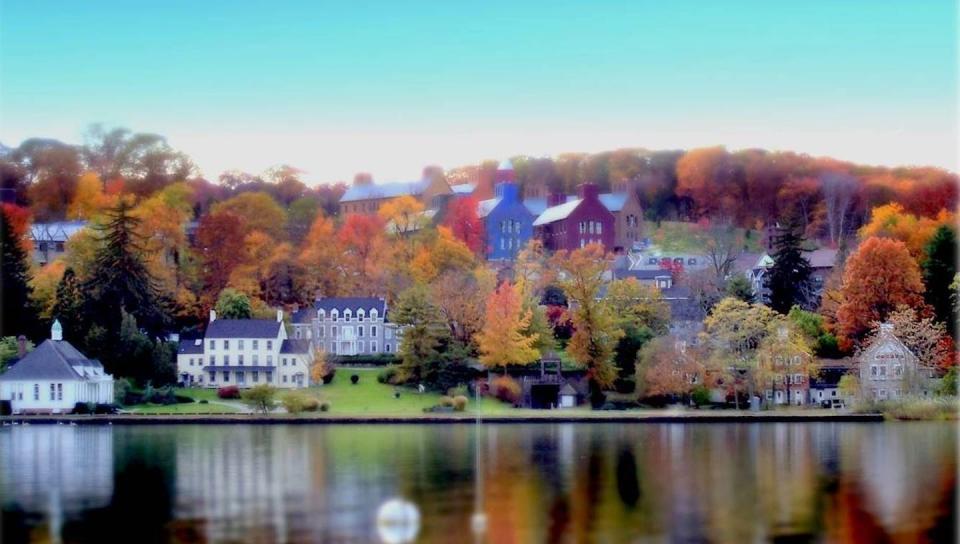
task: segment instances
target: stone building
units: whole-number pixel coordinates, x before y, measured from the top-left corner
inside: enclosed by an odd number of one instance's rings
[[[304,340],[332,355],[369,355],[390,354],[396,352],[399,341],[399,328],[394,324],[389,322],[387,304],[383,298],[375,297],[329,297],[316,300],[313,307],[297,311],[293,315],[293,333],[295,339]]]
[[[932,387],[932,369],[923,367],[913,353],[897,338],[892,324],[882,323],[875,339],[857,356],[861,393],[867,399],[878,400],[897,399],[904,396],[930,396]]]

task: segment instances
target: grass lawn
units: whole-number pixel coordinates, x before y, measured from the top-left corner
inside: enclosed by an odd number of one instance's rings
[[[148,404],[137,405],[127,409],[130,413],[151,414],[198,414],[221,413],[237,413],[239,410],[231,406],[223,404],[202,404],[195,402],[193,403],[179,403],[170,405]]]
[[[699,231],[695,223],[671,221],[662,221],[658,229],[656,222],[647,221],[645,225],[646,236],[650,238],[652,242],[666,252],[687,253],[697,253],[702,251],[705,243],[704,235]],[[744,237],[744,241],[750,252],[757,252],[761,251],[760,240],[762,233],[756,230],[737,229]]]
[[[381,369],[357,368],[348,368],[340,367],[330,384],[311,387],[308,391],[322,399],[331,403],[330,415],[411,415],[424,414],[422,409],[439,404],[440,394],[427,392],[420,394],[414,388],[398,387],[376,382]],[[520,412],[510,406],[495,399],[483,398],[480,402],[481,414],[500,414]],[[468,412],[475,413],[477,403],[472,397],[467,408]],[[361,378],[356,385],[350,383],[350,377],[354,373]],[[395,389],[400,392],[400,399],[393,397]]]

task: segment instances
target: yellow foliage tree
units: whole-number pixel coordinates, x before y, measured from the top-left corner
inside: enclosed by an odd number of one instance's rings
[[[342,293],[343,281],[343,273],[340,262],[341,247],[335,233],[334,222],[319,211],[304,241],[298,259],[300,265],[304,275],[302,282],[306,289],[308,297],[312,297],[316,295],[327,296],[334,296]]]
[[[379,216],[387,226],[388,230],[398,236],[404,236],[421,228],[425,225],[426,219],[423,214],[424,206],[421,202],[409,195],[400,196],[383,204],[378,211]]]
[[[942,209],[936,217],[919,217],[906,211],[900,203],[891,203],[872,209],[870,222],[860,229],[860,235],[863,240],[875,236],[889,238],[904,242],[912,257],[920,264],[926,258],[925,247],[937,229],[941,226],[954,226],[956,219],[955,215]]]
[[[521,298],[513,285],[505,281],[488,298],[486,308],[486,318],[483,328],[477,336],[481,362],[488,368],[501,367],[511,364],[525,364],[538,360],[540,352],[534,347],[538,339],[538,334],[524,334],[530,323],[532,312],[523,310]]]
[[[66,265],[62,259],[57,259],[40,268],[34,275],[30,282],[33,289],[33,298],[39,307],[39,316],[46,320],[51,319],[53,308],[56,302],[56,290],[65,271]]]
[[[75,194],[68,207],[67,214],[68,219],[89,220],[104,210],[115,205],[117,200],[117,196],[105,195],[103,188],[103,184],[97,174],[92,172],[86,172],[78,179]]]

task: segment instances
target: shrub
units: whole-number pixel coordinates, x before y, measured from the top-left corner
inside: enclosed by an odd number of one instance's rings
[[[74,407],[72,413],[84,415],[85,414],[92,414],[96,404],[91,403],[81,402],[77,402]]]
[[[238,399],[241,397],[239,388],[236,386],[223,386],[225,387],[220,387],[217,391],[218,398],[223,399]]]
[[[460,384],[455,387],[448,389],[447,395],[452,397],[461,396],[469,396],[469,391],[467,386],[463,384]]]
[[[323,384],[328,385],[332,382],[335,376],[336,372],[336,368],[332,365],[328,365],[328,368],[325,374],[323,375],[322,380]]]
[[[168,387],[164,387],[155,389],[149,386],[145,393],[145,401],[156,404],[167,405],[175,404],[178,402],[175,394],[172,388]],[[192,403],[192,398],[187,401]],[[149,391],[149,395],[146,394]]]
[[[452,398],[448,396],[442,396],[439,401],[439,405],[445,407],[453,407],[454,403],[453,398]]]
[[[177,395],[175,394],[174,396],[176,403],[181,404],[193,403],[194,401],[195,400],[191,397],[183,395]]]
[[[928,398],[908,397],[899,399],[883,401],[864,400],[855,405],[854,411],[861,413],[871,413],[882,412],[886,418],[901,420],[954,420],[958,418],[957,406],[955,400],[941,397],[937,398]]]
[[[93,409],[93,413],[98,414],[113,414],[117,413],[118,409],[117,404],[95,404]]]
[[[352,374],[350,378],[351,383],[355,385],[358,383],[360,378],[359,375],[355,374]]]
[[[7,400],[0,400],[0,415],[12,415],[12,406],[11,401]]]
[[[710,401],[710,394],[709,390],[704,386],[700,385],[691,390],[691,399],[696,406],[702,406],[708,404]]]
[[[321,412],[327,412],[331,409],[331,405],[329,401],[324,401],[320,403],[320,407],[319,407]]]
[[[115,380],[114,385],[114,399],[117,404],[132,404],[127,402],[129,400],[142,400],[142,398],[135,398],[130,395],[133,389],[133,382],[128,378],[120,378]]]
[[[202,399],[197,402],[200,404],[207,404],[209,403],[207,399]]]
[[[320,401],[314,397],[306,395],[304,395],[305,397],[303,405],[303,411],[316,412],[320,407]]]
[[[379,383],[384,384],[397,385],[397,369],[393,366],[389,366],[378,373],[377,380]]]
[[[303,411],[308,397],[302,393],[295,391],[291,391],[284,394],[281,398],[281,402],[288,413],[297,414]]]
[[[454,410],[460,412],[464,411],[468,403],[468,398],[463,395],[458,395],[453,398],[453,404]]]
[[[501,401],[510,403],[515,405],[520,402],[522,394],[522,386],[514,379],[508,376],[501,376],[493,379],[491,387],[492,394]]]
[[[270,385],[262,384],[246,390],[241,395],[243,401],[255,411],[262,413],[266,413],[273,409],[274,401],[274,397],[276,393],[276,389]]]
[[[336,357],[337,363],[348,366],[386,366],[400,363],[398,356],[391,354],[360,354],[362,355],[345,356],[341,355]]]

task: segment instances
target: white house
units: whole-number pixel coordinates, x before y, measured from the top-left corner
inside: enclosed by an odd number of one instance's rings
[[[309,386],[309,370],[314,359],[312,350],[308,341],[288,338],[283,322],[283,312],[278,310],[276,320],[250,319],[217,319],[216,312],[211,310],[209,323],[203,338],[180,340],[177,358],[177,369],[178,381],[186,386],[220,387],[227,386],[250,387],[267,384],[282,388],[296,388]]]
[[[112,375],[106,374],[100,361],[89,359],[68,342],[62,339],[62,328],[59,321],[55,321],[51,329],[51,337],[21,359],[0,377],[0,398],[10,401],[13,413],[71,413],[77,403],[110,404],[114,402],[114,381]]]

